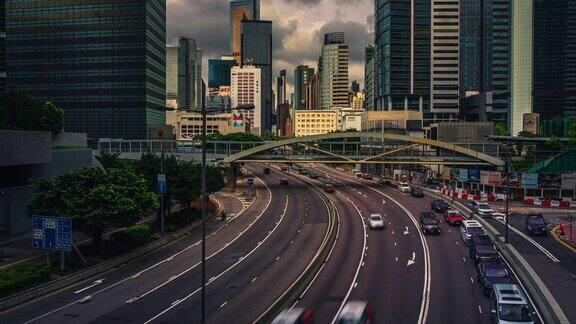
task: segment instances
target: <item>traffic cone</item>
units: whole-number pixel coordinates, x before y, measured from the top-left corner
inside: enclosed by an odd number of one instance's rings
[[[559,227],[559,231],[558,229],[559,235],[564,236],[565,234],[564,225],[562,222]]]

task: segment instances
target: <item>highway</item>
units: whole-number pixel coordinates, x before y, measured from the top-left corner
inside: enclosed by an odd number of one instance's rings
[[[250,170],[262,179],[256,184],[260,197],[239,216],[227,223],[211,222],[210,235],[207,242],[207,316],[210,322],[249,322],[254,320],[268,308],[271,301],[279,297],[302,272],[316,253],[327,231],[328,211],[324,201],[302,182],[292,179],[292,185],[289,189],[279,186],[280,175],[276,173],[264,176],[260,167]],[[192,235],[168,247],[157,251],[141,259],[95,278],[101,283],[94,285],[94,280],[88,281],[28,303],[0,314],[0,321],[4,323],[36,322],[41,323],[133,322],[140,323],[152,322],[195,323],[200,321],[200,291],[201,275],[199,238]]]

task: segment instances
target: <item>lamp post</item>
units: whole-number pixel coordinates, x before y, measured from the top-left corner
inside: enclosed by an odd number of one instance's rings
[[[507,157],[504,162],[505,162],[505,169],[506,189],[505,210],[505,243],[509,243],[509,194],[510,190],[509,181],[509,169],[510,149],[509,144],[510,143],[506,142]]]

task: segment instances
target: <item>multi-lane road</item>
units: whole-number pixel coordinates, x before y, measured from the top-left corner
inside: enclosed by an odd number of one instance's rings
[[[441,223],[441,235],[427,236],[419,229],[418,218],[420,211],[430,211],[430,198],[413,198],[394,189],[361,179],[322,165],[309,165],[309,169],[324,176],[316,180],[274,167],[269,175],[263,174],[264,165],[248,165],[246,170],[255,176],[258,198],[250,205],[233,198],[224,202],[233,217],[225,221],[215,219],[210,221],[207,248],[206,318],[209,323],[250,323],[259,318],[304,273],[326,241],[331,221],[337,221],[336,239],[320,270],[306,288],[294,306],[314,309],[317,323],[331,323],[347,301],[358,300],[368,301],[373,303],[376,323],[490,323],[490,301],[482,294],[476,279],[476,270],[457,228]],[[107,323],[122,322],[145,323],[199,323],[201,318],[201,292],[200,239],[198,233],[194,232],[182,239],[133,262],[85,282],[33,301],[0,314],[0,323]],[[387,227],[375,232],[367,227],[369,214],[381,213]],[[321,189],[329,182],[335,185],[336,193],[323,193]],[[289,185],[280,185],[281,178],[289,179]],[[336,213],[331,213],[329,205],[334,205]]]

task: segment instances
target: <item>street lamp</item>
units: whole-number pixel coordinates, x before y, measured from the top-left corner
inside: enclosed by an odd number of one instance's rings
[[[202,150],[201,165],[201,226],[202,230],[201,257],[201,300],[202,298],[201,307],[202,307],[201,314],[201,323],[206,323],[206,315],[205,311],[206,307],[206,201],[207,195],[206,164],[206,148],[207,126],[207,114],[218,113],[223,112],[223,109],[216,109],[208,111],[206,108],[206,85],[204,81],[202,81],[202,99],[201,103],[202,127],[201,150]],[[251,104],[249,105],[242,105],[237,107],[237,109],[246,110],[253,110],[255,106]]]
[[[509,243],[509,194],[510,190],[509,181],[509,162],[508,164],[510,157],[510,147],[508,142],[505,142],[507,153],[507,157],[504,162],[505,162],[505,168],[506,190],[505,211],[505,243]]]

